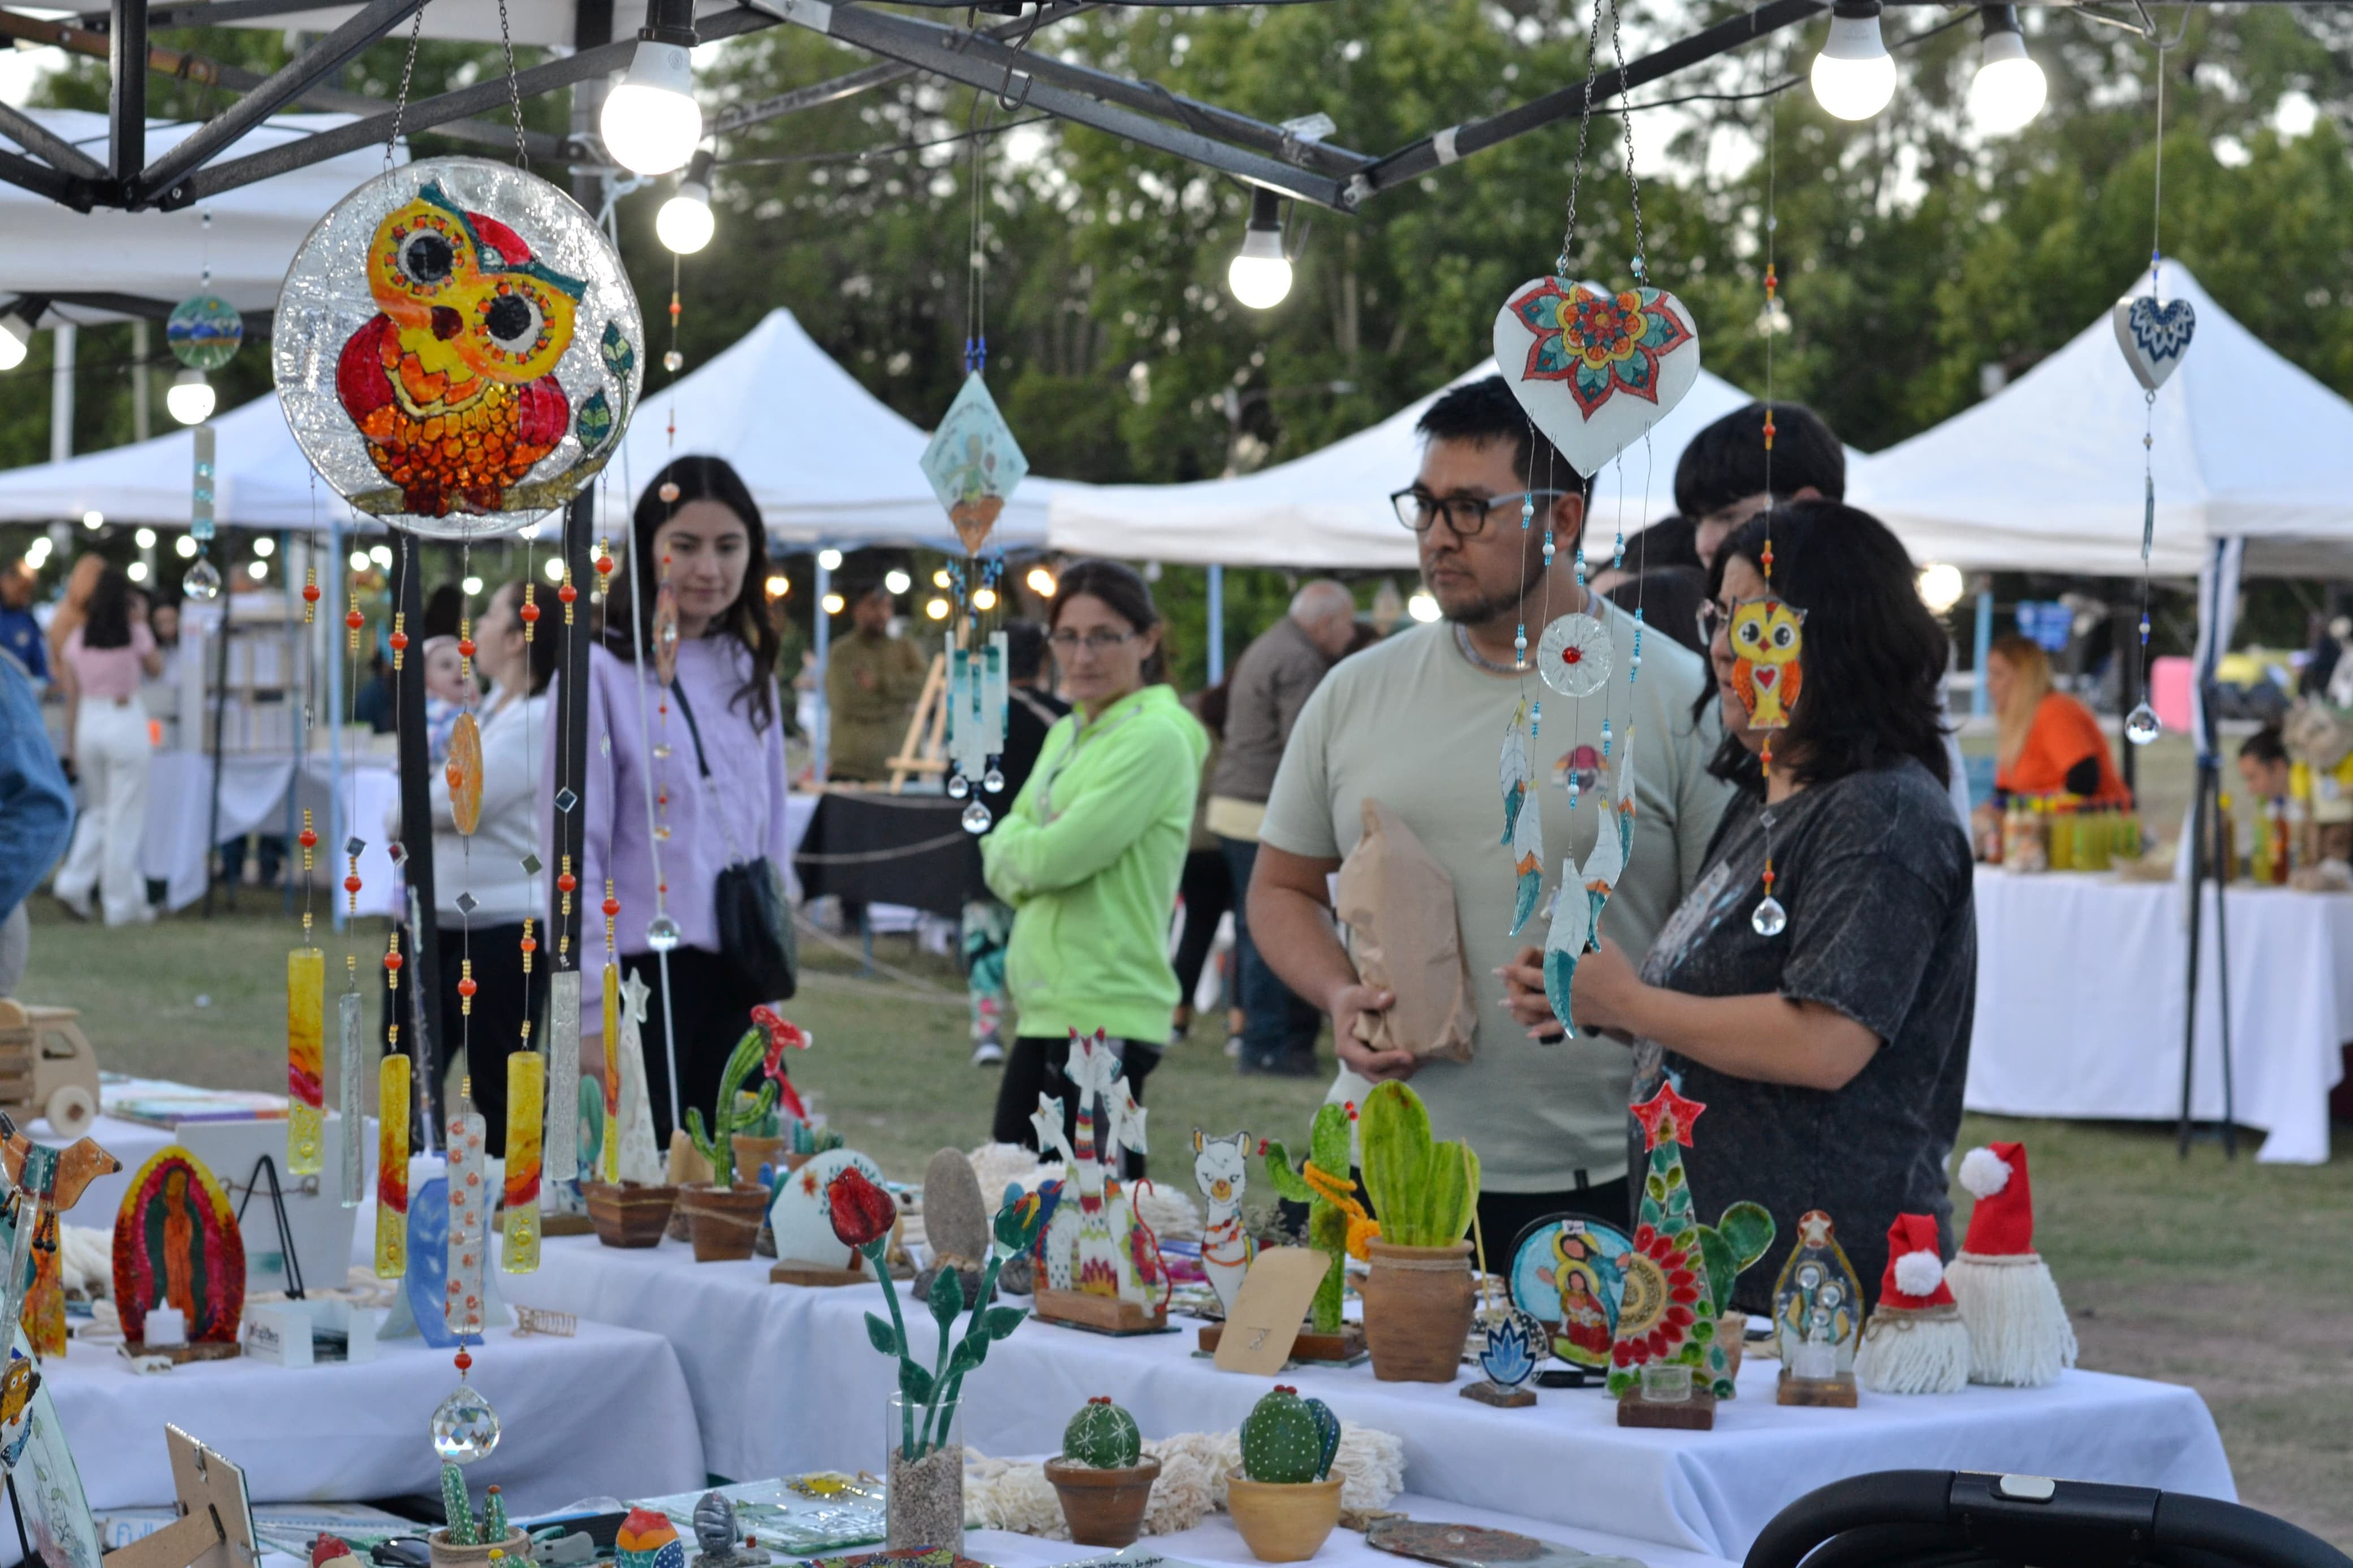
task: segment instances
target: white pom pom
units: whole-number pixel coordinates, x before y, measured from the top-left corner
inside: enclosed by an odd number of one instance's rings
[[[1902,1255],[1895,1260],[1894,1276],[1898,1290],[1905,1296],[1919,1298],[1933,1294],[1943,1280],[1944,1271],[1942,1261],[1936,1253],[1924,1249]]]
[[[1975,1196],[1981,1198],[1997,1194],[2005,1189],[2010,1177],[2010,1169],[2005,1161],[1989,1148],[1980,1147],[1968,1151],[1961,1162],[1959,1178],[1962,1185]]]

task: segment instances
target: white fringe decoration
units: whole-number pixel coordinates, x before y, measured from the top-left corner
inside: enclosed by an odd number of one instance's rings
[[[1968,1151],[1962,1160],[1958,1173],[1961,1184],[1974,1195],[1980,1198],[1997,1194],[2006,1188],[2011,1174],[2010,1164],[1989,1147],[1978,1147]]]
[[[1926,1297],[1935,1292],[1944,1277],[1943,1264],[1937,1254],[1924,1249],[1902,1255],[1894,1262],[1894,1277],[1897,1289],[1907,1297]]]
[[[92,1300],[111,1295],[112,1267],[111,1231],[104,1228],[60,1224],[59,1274],[61,1286],[66,1296]]]
[[[1882,1306],[1872,1317],[1854,1364],[1861,1385],[1874,1392],[1899,1394],[1947,1394],[1959,1391],[1968,1381],[1971,1364],[1970,1330],[1953,1308],[1905,1309]]]
[[[1947,1281],[1957,1300],[1969,1335],[1972,1382],[2028,1387],[2047,1385],[2077,1362],[2077,1343],[2053,1278],[2037,1253],[1984,1258],[1964,1250],[1946,1270]]]

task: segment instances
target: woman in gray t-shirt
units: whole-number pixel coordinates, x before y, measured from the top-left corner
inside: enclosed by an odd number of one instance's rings
[[[1937,697],[1947,639],[1919,599],[1907,552],[1875,518],[1835,502],[1788,503],[1740,529],[1719,553],[1704,621],[1727,740],[1713,768],[1738,786],[1694,884],[1638,969],[1613,943],[1578,963],[1572,997],[1577,1022],[1634,1044],[1636,1102],[1671,1076],[1684,1095],[1710,1107],[1683,1157],[1697,1212],[1710,1217],[1740,1198],[1764,1203],[1779,1226],[1775,1256],[1743,1277],[1732,1306],[1765,1312],[1778,1260],[1807,1209],[1826,1210],[1869,1293],[1876,1294],[1890,1222],[1900,1211],[1932,1215],[1951,1243],[1944,1165],[1959,1121],[1974,1000],[1975,949],[1971,855],[1946,796],[1948,770]],[[1802,615],[1801,651],[1794,668],[1741,657],[1735,611],[1767,599],[1780,608],[1736,617],[1765,631]],[[1755,729],[1749,702],[1766,668],[1794,689],[1787,729]],[[1512,975],[1515,1011],[1541,1029],[1550,1021],[1539,975],[1524,970]],[[1757,760],[1771,738],[1769,781]],[[1768,538],[1774,569],[1769,586],[1762,570]]]

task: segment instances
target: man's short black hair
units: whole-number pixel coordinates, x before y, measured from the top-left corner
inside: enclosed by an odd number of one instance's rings
[[[1694,437],[1678,460],[1674,481],[1674,500],[1683,516],[1699,520],[1743,499],[1768,492],[1776,501],[1810,487],[1825,500],[1843,500],[1845,480],[1845,453],[1836,436],[1820,417],[1804,405],[1779,401],[1770,405],[1776,434],[1769,458],[1764,447],[1763,426],[1767,405],[1756,401],[1709,425]]]
[[[2267,726],[2248,736],[2237,753],[2241,759],[2251,759],[2262,764],[2272,765],[2285,763],[2290,761],[2279,728]]]
[[[1436,398],[1417,423],[1416,432],[1430,441],[1462,441],[1481,447],[1505,440],[1513,443],[1514,473],[1530,488],[1574,491],[1590,501],[1591,479],[1579,476],[1528,417],[1501,374],[1448,388]]]
[[[1033,682],[1040,672],[1045,644],[1043,629],[1034,622],[1017,619],[1007,621],[1002,627],[1008,637],[1007,658],[1007,679],[1017,683]]]

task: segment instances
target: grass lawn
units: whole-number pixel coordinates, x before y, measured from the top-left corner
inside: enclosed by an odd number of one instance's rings
[[[2353,1547],[2353,1143],[2340,1128],[2337,1157],[2324,1168],[2256,1165],[2249,1138],[2235,1163],[2209,1142],[2179,1162],[2169,1129],[2136,1125],[2012,1121],[1970,1117],[1963,1140],[2023,1139],[2031,1152],[2040,1245],[2065,1292],[2087,1366],[2189,1384],[2201,1391],[2220,1426],[2244,1500]],[[283,1086],[283,953],[299,937],[274,897],[247,890],[241,914],[111,932],[67,921],[45,895],[37,896],[33,953],[23,996],[75,1005],[105,1068],[218,1086],[273,1089]],[[960,983],[952,966],[884,938],[880,956],[913,976],[913,984],[861,979],[854,961],[813,942],[804,945],[807,981],[791,1013],[816,1036],[816,1049],[793,1066],[802,1090],[894,1176],[915,1178],[932,1151],[985,1139],[998,1077],[970,1066]],[[1192,1128],[1299,1139],[1323,1089],[1320,1082],[1236,1079],[1209,1019],[1153,1074],[1148,1091],[1163,1178],[1190,1185],[1179,1152]],[[364,963],[383,952],[381,927],[370,925],[360,941]],[[331,970],[342,952],[328,936]]]

